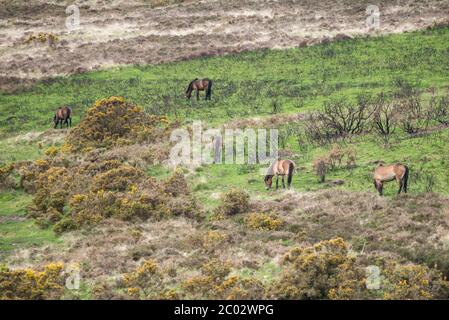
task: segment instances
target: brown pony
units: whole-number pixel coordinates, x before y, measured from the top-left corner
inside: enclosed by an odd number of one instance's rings
[[[211,99],[212,87],[212,80],[206,79],[208,78],[202,79],[197,79],[197,78],[190,82],[190,83],[186,91],[186,96],[189,100],[191,98],[192,92],[193,90],[197,90],[196,91],[197,100],[199,100],[199,91],[204,91],[205,89],[206,93],[205,100],[209,100]]]
[[[295,165],[293,161],[288,159],[284,160],[278,159],[271,165],[264,179],[265,184],[267,190],[271,188],[272,184],[272,178],[276,175],[276,191],[278,188],[278,180],[279,176],[282,176],[282,188],[285,188],[285,184],[284,179],[287,174],[288,179],[287,181],[289,189],[291,187],[292,177],[295,169]]]
[[[70,107],[65,106],[60,108],[55,112],[54,119],[54,128],[56,129],[59,122],[60,124],[60,128],[62,128],[63,123],[66,124],[67,128],[70,126],[71,128],[71,117],[72,111]]]
[[[375,169],[373,176],[374,180],[374,186],[381,196],[383,195],[383,183],[395,180],[398,182],[399,186],[398,194],[400,194],[403,189],[406,194],[407,192],[407,187],[409,175],[409,168],[406,166],[401,164],[397,164],[385,166],[381,164]]]

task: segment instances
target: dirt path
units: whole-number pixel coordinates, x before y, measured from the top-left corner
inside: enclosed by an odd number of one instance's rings
[[[80,30],[70,31],[65,26],[67,15],[65,11],[71,1],[18,0],[14,1],[0,0],[0,89],[9,90],[24,86],[44,77],[71,74],[118,65],[133,64],[153,64],[208,55],[217,55],[261,48],[283,48],[309,45],[329,40],[335,37],[353,36],[370,32],[366,25],[366,8],[372,1],[327,0],[323,1],[301,0],[219,0],[185,1],[179,0],[165,1],[178,4],[153,8],[151,3],[164,1],[158,0],[109,2],[96,0],[83,1],[80,7]],[[449,1],[384,0],[376,2],[380,11],[380,25],[377,31],[371,33],[394,33],[422,28],[449,20]],[[46,43],[32,42],[25,45],[24,40],[31,35],[40,32],[52,32],[60,38],[53,47]]]

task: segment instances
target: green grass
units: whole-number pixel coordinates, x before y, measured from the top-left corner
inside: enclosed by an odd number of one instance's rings
[[[0,258],[14,249],[39,246],[49,243],[59,242],[58,238],[51,229],[42,229],[35,224],[33,220],[26,219],[26,208],[31,202],[32,196],[20,191],[8,191],[6,192],[0,193]]]
[[[40,147],[38,142],[33,141],[17,140],[12,138],[10,139],[6,139],[0,140],[0,165],[17,161],[28,160],[33,160],[38,159],[44,156],[44,152],[49,145],[41,145]]]
[[[403,135],[396,135],[388,148],[384,148],[383,144],[377,136],[369,135],[357,137],[340,145],[344,149],[350,146],[356,150],[357,158],[357,166],[353,169],[347,169],[344,164],[326,174],[326,181],[343,180],[344,184],[340,186],[332,186],[327,183],[319,183],[318,178],[313,171],[312,164],[314,158],[328,153],[332,146],[312,147],[305,152],[300,149],[294,138],[289,139],[285,147],[301,156],[293,159],[297,166],[297,171],[293,179],[292,187],[298,191],[315,191],[328,188],[337,188],[354,191],[376,192],[374,188],[371,175],[375,167],[374,161],[381,160],[390,163],[400,162],[408,165],[410,169],[409,192],[413,194],[431,191],[443,194],[449,194],[449,129],[443,129],[420,137],[410,138]],[[196,195],[207,208],[212,208],[219,203],[218,193],[234,188],[242,188],[258,199],[273,198],[282,191],[272,189],[266,192],[263,177],[259,172],[260,165],[247,171],[245,165],[226,165],[205,166],[195,173],[193,180],[193,189]],[[394,196],[399,188],[395,182],[385,183],[384,192],[385,196]],[[434,180],[432,187],[429,180]]]
[[[22,216],[22,217],[26,215],[26,206],[31,202],[32,196],[21,191],[6,191],[0,194],[0,205],[1,203],[0,217],[15,216]]]
[[[281,107],[277,112],[294,112],[305,111],[320,107],[324,101],[333,98],[355,99],[360,93],[373,93],[392,90],[395,79],[404,79],[422,88],[435,87],[439,90],[446,90],[448,86],[449,56],[449,27],[431,30],[369,38],[360,38],[308,47],[285,50],[263,50],[220,57],[201,58],[193,60],[156,65],[124,67],[43,81],[28,91],[11,94],[0,94],[0,134],[7,135],[18,131],[42,130],[50,127],[54,109],[62,105],[68,104],[74,107],[74,123],[78,121],[85,109],[97,99],[113,95],[124,96],[143,106],[148,112],[166,114],[186,121],[203,119],[212,124],[222,123],[236,117],[266,116],[272,113],[274,103]],[[196,77],[208,77],[214,80],[214,92],[212,102],[186,101],[184,91],[189,81]]]

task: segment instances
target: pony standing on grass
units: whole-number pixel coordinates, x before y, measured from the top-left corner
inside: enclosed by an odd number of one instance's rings
[[[285,184],[284,179],[286,175],[287,177],[288,190],[290,189],[293,175],[295,169],[295,165],[293,161],[288,159],[284,160],[276,160],[269,168],[264,180],[267,190],[271,188],[272,184],[272,178],[276,175],[276,191],[278,188],[278,180],[279,176],[282,176],[282,188],[285,189]]]
[[[197,100],[199,100],[199,91],[206,91],[205,101],[206,100],[211,100],[212,88],[212,80],[207,79],[207,78],[203,79],[199,79],[197,78],[190,82],[190,83],[186,91],[186,96],[189,100],[191,98],[193,89],[197,91],[196,92]]]
[[[71,117],[72,111],[70,107],[65,106],[60,108],[55,112],[54,119],[54,126],[55,130],[57,128],[58,124],[60,124],[60,128],[62,128],[62,124],[66,124],[67,129],[70,125],[71,128]]]
[[[398,194],[400,194],[403,189],[406,194],[407,192],[407,187],[409,175],[409,168],[406,166],[401,164],[397,164],[385,166],[381,164],[375,169],[373,176],[374,180],[374,186],[381,196],[383,195],[383,183],[395,180],[398,182],[399,186]]]

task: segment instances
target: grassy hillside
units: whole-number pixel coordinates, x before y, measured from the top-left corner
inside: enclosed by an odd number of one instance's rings
[[[362,93],[390,91],[395,80],[402,79],[422,88],[434,87],[438,89],[448,88],[447,76],[449,69],[449,27],[424,31],[369,38],[360,38],[335,42],[308,47],[285,50],[263,50],[241,54],[197,59],[153,66],[133,66],[83,74],[66,78],[58,78],[42,82],[29,91],[12,94],[0,94],[0,134],[46,129],[50,126],[54,109],[67,103],[75,108],[75,124],[82,115],[84,110],[97,99],[113,95],[123,96],[143,106],[148,112],[169,115],[183,120],[202,119],[212,123],[221,123],[237,117],[265,116],[277,112],[300,112],[318,108],[325,100],[338,97],[350,100]],[[189,81],[197,77],[208,77],[214,80],[214,90],[212,102],[187,101],[183,95]]]
[[[325,183],[320,183],[313,169],[313,159],[330,153],[333,145],[305,144],[280,121],[281,150],[298,164],[291,191],[265,190],[259,165],[207,165],[175,171],[160,164],[167,148],[168,131],[161,128],[161,121],[148,128],[145,114],[121,98],[106,99],[97,103],[77,128],[69,131],[66,148],[53,148],[54,154],[45,152],[50,145],[58,147],[68,131],[50,129],[53,109],[64,104],[73,105],[76,125],[95,100],[110,96],[121,96],[142,106],[149,113],[166,114],[181,121],[182,125],[201,119],[212,125],[258,117],[291,119],[284,114],[314,111],[330,100],[356,101],[359,95],[394,91],[399,79],[421,89],[435,88],[437,93],[447,94],[449,83],[449,27],[374,38],[347,40],[305,48],[260,51],[153,66],[133,66],[45,81],[28,91],[0,95],[0,165],[21,161],[27,171],[24,188],[5,186],[0,191],[0,261],[18,265],[40,265],[60,260],[80,264],[83,276],[81,292],[69,293],[68,298],[235,298],[295,298],[447,298],[448,292],[438,292],[442,280],[441,273],[449,276],[449,219],[449,129],[433,122],[431,128],[410,136],[398,128],[387,145],[378,135],[364,132],[335,140],[342,150],[352,150],[356,159],[352,166],[341,165],[327,173]],[[410,168],[409,194],[396,197],[397,183],[386,184],[384,197],[377,196],[372,184],[371,171],[379,161],[406,163]],[[366,266],[379,265],[388,284],[379,291],[368,291],[362,286],[339,291],[331,285],[347,278],[349,283],[363,284]],[[190,79],[204,76],[214,79],[214,94],[211,102],[186,101],[182,93]],[[296,264],[280,264],[285,254],[298,252],[296,247],[319,242],[335,256],[316,260],[331,265],[335,258],[342,263],[330,268],[307,263],[315,249],[310,247],[301,253]],[[111,116],[123,120],[131,114],[141,130],[123,130],[123,122],[114,122],[111,130],[102,120],[98,127],[95,121],[105,111],[118,110]],[[234,201],[243,208],[234,215],[217,210]],[[250,197],[238,196],[219,197],[234,187],[244,190]],[[292,295],[288,288],[290,281],[295,286],[305,285],[304,291]],[[119,102],[133,112],[123,116],[113,102]],[[404,273],[410,278],[410,291],[402,291]],[[108,145],[95,138],[108,131]],[[290,126],[303,125],[303,121],[286,120]],[[153,132],[154,136],[142,140],[141,132]],[[20,250],[33,247],[32,255]],[[306,269],[296,270],[297,265],[309,265]],[[150,280],[160,277],[157,287]],[[326,288],[309,290],[324,283]],[[69,151],[79,141],[80,148]],[[112,134],[113,129],[127,134]]]

